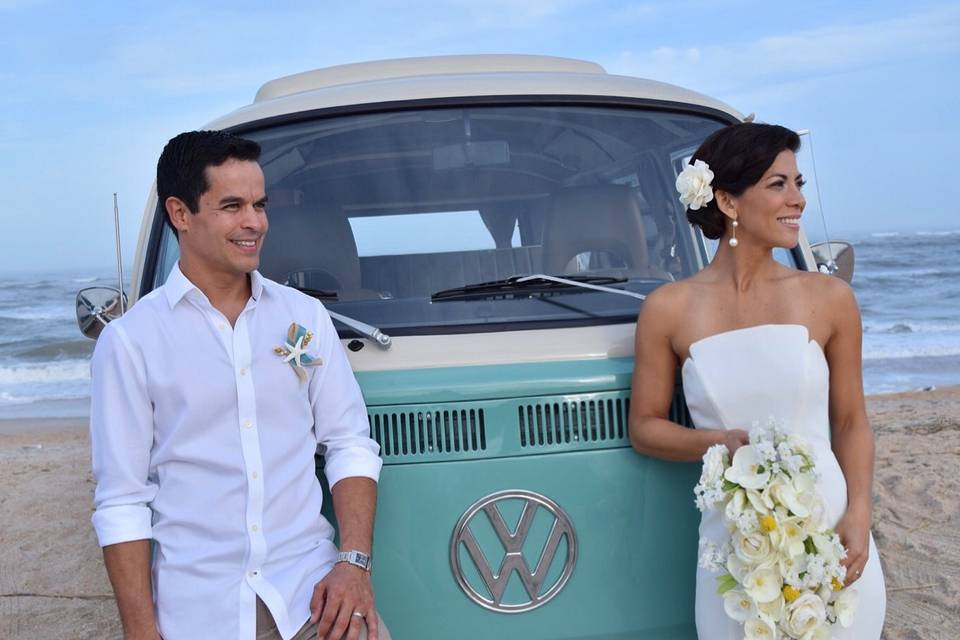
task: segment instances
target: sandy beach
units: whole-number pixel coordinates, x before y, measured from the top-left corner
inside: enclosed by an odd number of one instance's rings
[[[121,637],[115,604],[89,520],[93,489],[85,421],[81,419],[22,420],[0,422],[0,638],[42,640],[57,638],[104,639]],[[960,638],[960,445],[960,386],[941,390],[872,396],[867,404],[877,437],[874,530],[887,580],[888,603],[885,639]]]

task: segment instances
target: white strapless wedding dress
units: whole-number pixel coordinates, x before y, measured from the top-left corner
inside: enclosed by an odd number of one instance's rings
[[[802,325],[776,325],[756,326],[722,333],[699,340],[690,346],[690,356],[681,367],[684,390],[692,421],[697,428],[739,428],[748,430],[755,421],[765,421],[772,416],[808,441],[814,449],[819,477],[818,486],[832,527],[845,512],[847,500],[845,479],[831,448],[828,412],[829,369],[823,350]],[[845,640],[875,640],[880,638],[885,614],[885,585],[877,551],[871,535],[869,560],[860,579],[854,584],[859,602],[854,624],[845,630],[838,624],[832,627],[833,637]],[[716,592],[716,574],[698,568],[696,592],[696,626],[701,640],[739,640],[744,637],[742,624],[734,622],[725,614],[721,597]],[[724,540],[728,535],[719,510],[705,512],[701,520],[700,535],[716,541]]]

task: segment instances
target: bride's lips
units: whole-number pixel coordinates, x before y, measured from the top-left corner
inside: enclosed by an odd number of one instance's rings
[[[791,217],[782,217],[777,219],[778,222],[792,229],[798,229],[800,225],[800,216],[795,216]]]

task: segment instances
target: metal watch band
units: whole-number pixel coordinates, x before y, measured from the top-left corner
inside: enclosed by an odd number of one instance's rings
[[[338,552],[336,559],[337,563],[345,562],[361,568],[366,571],[370,571],[371,565],[372,564],[370,555],[360,551],[354,550]]]

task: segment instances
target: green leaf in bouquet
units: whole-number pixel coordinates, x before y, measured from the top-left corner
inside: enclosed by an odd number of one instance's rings
[[[813,541],[812,537],[807,537],[804,541],[804,548],[806,553],[811,554],[817,554],[817,549]]]
[[[730,574],[724,574],[724,575],[716,577],[717,585],[717,593],[721,595],[737,587],[738,583],[734,577]]]
[[[729,492],[734,491],[741,488],[739,484],[730,481],[724,478],[723,485],[723,492]]]

